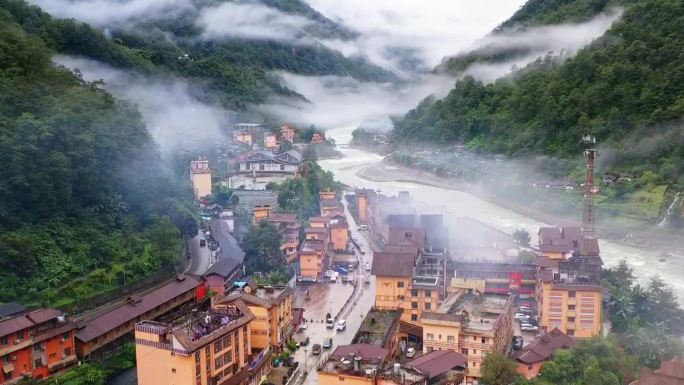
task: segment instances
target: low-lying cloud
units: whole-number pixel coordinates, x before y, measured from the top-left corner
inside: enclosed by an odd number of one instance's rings
[[[155,20],[189,11],[193,8],[192,3],[186,0],[58,0],[29,0],[33,4],[37,5],[50,14],[56,17],[77,19],[99,27],[105,27],[122,25],[137,20]]]
[[[116,96],[137,104],[147,125],[148,130],[164,152],[180,148],[191,148],[195,145],[209,141],[213,142],[220,137],[221,130],[231,122],[231,113],[206,104],[193,97],[190,86],[185,82],[173,79],[167,80],[147,78],[141,75],[116,69],[96,61],[66,56],[57,56],[52,60],[56,63],[72,70],[79,70],[85,80],[92,81],[103,80],[107,90]]]
[[[314,24],[312,20],[300,16],[284,13],[262,4],[246,4],[224,3],[218,6],[201,9],[197,23],[203,30],[203,37],[213,39],[230,37],[263,40],[287,41],[300,39],[305,35],[304,28],[309,25]]]
[[[299,93],[313,103],[309,103],[280,98],[274,98],[259,107],[261,111],[294,123],[313,124],[322,128],[331,128],[343,126],[357,126],[364,121],[384,120],[389,116],[399,116],[415,106],[419,101],[431,94],[442,96],[454,85],[451,78],[431,75],[423,77],[420,81],[399,85],[387,83],[361,82],[353,78],[336,76],[311,77],[279,72],[285,86]]]
[[[570,57],[599,37],[603,35],[622,14],[622,9],[615,9],[610,12],[599,15],[586,23],[554,25],[530,28],[514,33],[500,33],[489,35],[470,48],[470,50],[481,48],[491,52],[501,51],[518,51],[527,53],[502,62],[490,63],[476,63],[465,70],[464,74],[472,76],[485,82],[491,82],[509,73],[514,67],[522,68],[536,59],[549,53],[553,56],[559,56],[563,59]]]

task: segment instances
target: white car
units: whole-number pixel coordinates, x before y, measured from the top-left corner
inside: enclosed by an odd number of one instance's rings
[[[538,326],[529,324],[522,324],[521,327],[521,331],[530,332],[536,332],[539,330]]]
[[[363,231],[368,230],[368,226],[366,225],[362,225],[358,226],[357,230],[359,231]]]
[[[530,318],[530,316],[526,314],[522,313],[516,313],[514,317],[517,320],[526,320]]]
[[[370,271],[371,269],[371,267],[369,263],[365,263],[365,269],[366,271]]]
[[[346,328],[346,320],[343,319],[338,321],[335,327],[337,331],[344,331]]]
[[[353,284],[354,282],[354,277],[351,275],[349,275],[348,279],[348,283]]]
[[[415,356],[416,351],[414,347],[409,347],[406,352],[406,354],[405,354],[407,358],[411,358]]]

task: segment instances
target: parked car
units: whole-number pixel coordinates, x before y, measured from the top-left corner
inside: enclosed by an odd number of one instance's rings
[[[366,271],[370,271],[371,269],[371,267],[369,263],[365,263],[365,269]]]
[[[349,264],[347,268],[349,270],[347,271],[352,271],[354,270],[354,266],[353,264]]]
[[[347,283],[349,279],[348,276],[349,275],[342,275],[342,281],[343,283]]]
[[[525,320],[531,318],[529,315],[522,313],[516,313],[514,317],[517,320]]]
[[[531,308],[529,306],[523,305],[519,307],[519,311],[522,312],[531,312]]]
[[[309,344],[310,340],[310,339],[308,336],[304,338],[300,341],[300,346],[307,346]]]
[[[319,344],[314,344],[312,347],[312,355],[319,355],[321,352],[321,345]]]
[[[414,347],[409,347],[406,351],[405,355],[406,355],[407,358],[411,358],[415,356],[416,351]]]
[[[346,320],[342,319],[343,320],[339,320],[336,325],[336,330],[339,331],[344,331],[346,328]]]
[[[335,325],[335,323],[334,318],[330,318],[326,319],[326,328],[331,329],[333,329]]]
[[[530,332],[536,332],[539,330],[538,326],[529,324],[522,324],[521,327],[521,331]]]
[[[333,343],[333,339],[331,338],[326,338],[323,343],[323,348],[326,349],[330,349],[332,347]]]
[[[200,247],[205,247],[206,245],[206,241],[205,239],[201,239],[200,242]]]
[[[360,231],[364,231],[368,230],[368,226],[366,225],[362,225],[358,226],[357,230]]]

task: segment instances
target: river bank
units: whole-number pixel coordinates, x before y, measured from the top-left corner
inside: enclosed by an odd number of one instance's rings
[[[561,216],[500,197],[493,194],[480,186],[444,178],[430,172],[409,167],[385,160],[359,170],[357,174],[359,177],[377,182],[405,182],[460,191],[475,195],[493,204],[504,207],[520,214],[544,223],[562,226],[579,226],[581,221]],[[667,258],[684,253],[682,242],[682,235],[675,231],[652,228],[645,226],[618,224],[614,222],[598,221],[597,230],[603,238],[634,247],[654,249],[663,254],[663,258]]]

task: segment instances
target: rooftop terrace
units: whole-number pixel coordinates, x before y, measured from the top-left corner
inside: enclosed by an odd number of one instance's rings
[[[383,310],[371,309],[362,323],[353,340],[354,344],[371,344],[385,347],[385,346],[396,330],[392,330],[398,327],[401,311],[397,310]]]
[[[462,290],[453,293],[449,295],[435,313],[424,313],[423,317],[427,319],[431,319],[457,322],[461,322],[465,328],[481,331],[490,331],[494,329],[495,325],[501,314],[505,313],[511,301],[511,296],[507,295],[491,294],[470,294]]]

